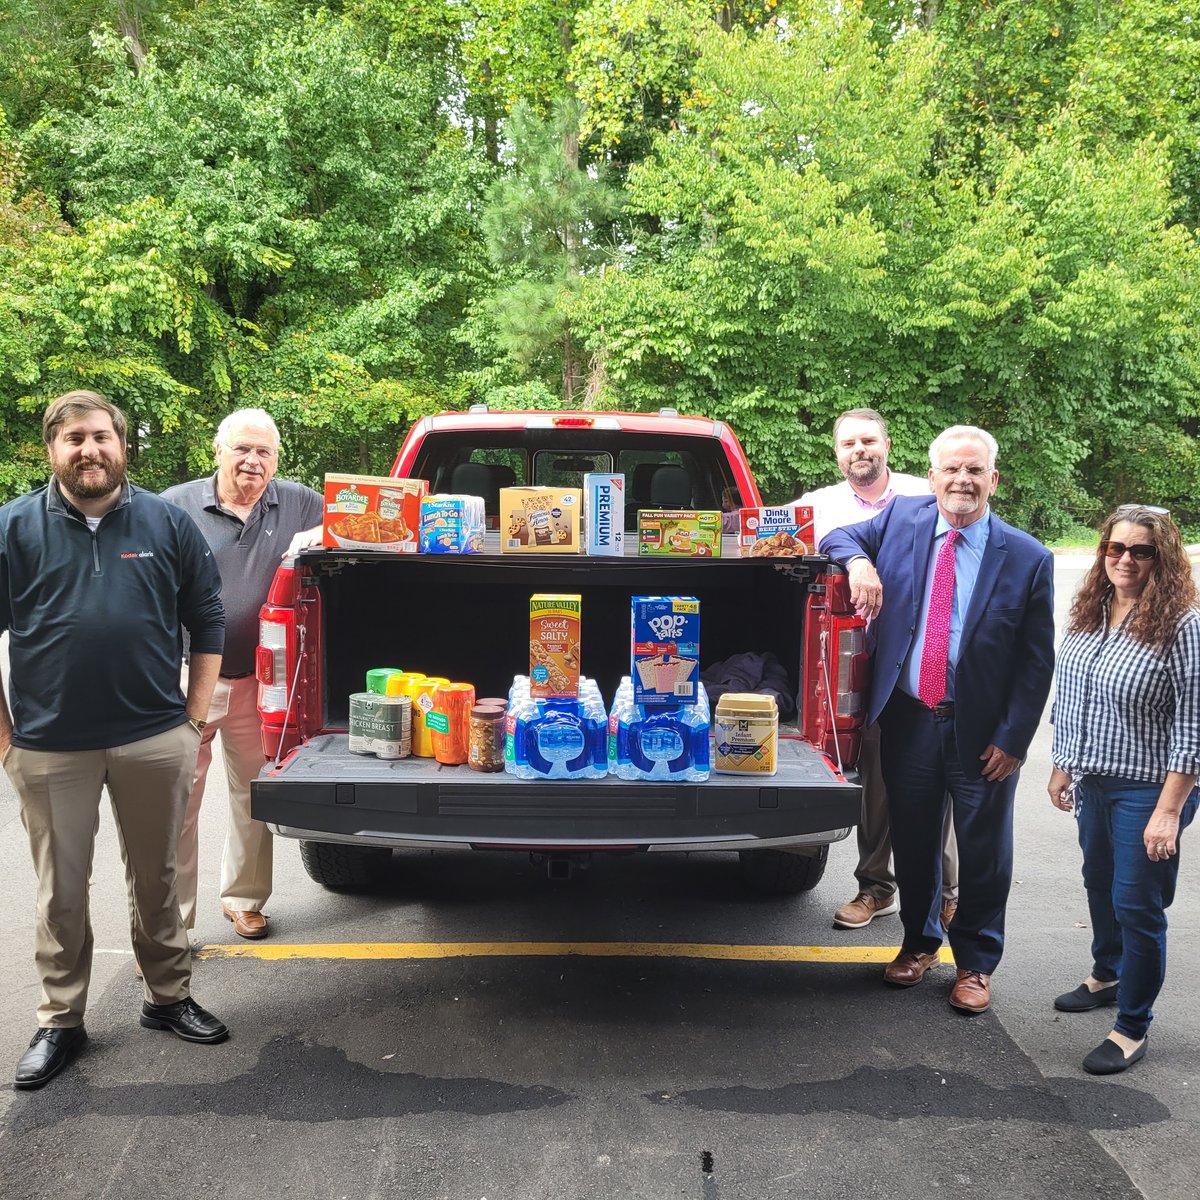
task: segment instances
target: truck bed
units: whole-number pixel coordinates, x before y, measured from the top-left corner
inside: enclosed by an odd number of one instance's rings
[[[312,738],[276,767],[268,766],[254,785],[254,815],[288,838],[434,849],[490,848],[576,850],[741,850],[778,845],[825,843],[846,835],[859,818],[860,787],[844,779],[815,747],[795,736],[780,737],[777,775],[765,777],[712,774],[705,783],[659,783],[618,780],[528,781],[504,773],[482,774],[420,758],[386,761],[349,752],[346,734],[330,733]]]

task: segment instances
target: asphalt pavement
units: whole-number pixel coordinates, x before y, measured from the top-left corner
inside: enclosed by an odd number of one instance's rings
[[[1022,775],[1017,808],[1017,855],[1006,958],[996,976],[991,1012],[963,1017],[945,1003],[953,971],[946,965],[913,990],[886,989],[880,968],[900,935],[895,916],[858,931],[833,931],[829,916],[853,892],[853,840],[834,847],[825,880],[807,897],[768,901],[743,892],[732,855],[603,860],[567,884],[554,884],[519,855],[397,855],[388,881],[371,895],[331,895],[304,876],[295,845],[277,842],[271,939],[253,948],[234,937],[217,904],[222,782],[215,771],[202,823],[201,900],[194,994],[232,1027],[230,1042],[208,1048],[140,1028],[121,867],[108,812],[102,817],[92,890],[97,952],[87,1023],[92,1041],[75,1066],[38,1093],[16,1093],[0,1082],[0,1195],[23,1197],[330,1197],[471,1200],[555,1197],[725,1198],[1010,1195],[1020,1197],[1193,1197],[1200,1188],[1200,1014],[1192,1000],[1200,980],[1200,876],[1185,862],[1170,925],[1168,974],[1145,1059],[1119,1078],[1092,1079],[1078,1063],[1110,1028],[1111,1010],[1066,1017],[1049,1003],[1087,974],[1089,934],[1072,821],[1047,802],[1049,728],[1044,725]],[[0,1070],[9,1072],[32,1033],[38,991],[31,960],[34,879],[11,787],[0,777],[0,852],[5,920],[0,926]],[[305,947],[317,957],[244,958],[242,950]],[[1059,562],[1060,611],[1079,576],[1078,563]]]

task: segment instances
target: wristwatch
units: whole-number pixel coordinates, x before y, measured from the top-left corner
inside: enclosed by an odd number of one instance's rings
[[[188,717],[188,721],[197,732],[197,733],[202,735],[207,724],[206,720],[190,717]]]

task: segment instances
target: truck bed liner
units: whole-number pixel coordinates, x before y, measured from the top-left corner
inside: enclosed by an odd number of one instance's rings
[[[831,829],[845,835],[858,819],[861,792],[857,784],[841,778],[813,746],[796,737],[780,738],[778,772],[772,777],[713,775],[704,783],[631,782],[612,777],[603,780],[525,781],[505,773],[485,775],[419,758],[388,761],[350,753],[345,734],[333,733],[312,738],[276,768],[268,766],[252,786],[254,816],[285,836],[392,846],[639,849],[747,849],[762,845],[802,845],[810,833],[814,842],[829,842]]]

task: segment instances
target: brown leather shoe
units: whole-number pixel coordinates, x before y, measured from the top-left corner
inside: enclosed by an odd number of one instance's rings
[[[990,1007],[990,975],[975,971],[966,970],[959,968],[957,972],[957,978],[949,997],[949,1003],[957,1009],[972,1014],[984,1013]]]
[[[940,918],[943,930],[948,929],[955,915],[958,905],[958,900],[954,897],[949,897],[942,900],[940,911]]]
[[[886,899],[879,899],[867,892],[859,892],[853,900],[840,907],[834,914],[833,923],[835,928],[851,929],[865,927],[876,917],[894,914],[900,907],[895,893]]]
[[[909,987],[921,982],[927,972],[941,964],[939,953],[901,952],[885,969],[884,976],[885,982],[896,986]]]
[[[248,910],[242,911],[234,910],[222,905],[223,915],[233,923],[235,932],[242,938],[253,940],[265,938],[268,934],[267,917],[262,912]]]

